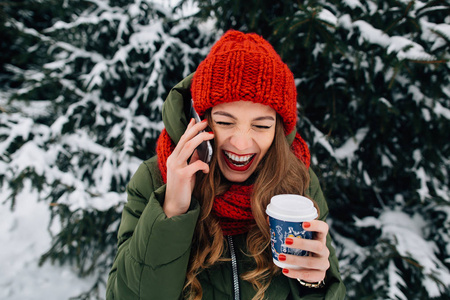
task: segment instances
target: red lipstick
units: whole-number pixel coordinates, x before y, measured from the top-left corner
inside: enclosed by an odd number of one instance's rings
[[[237,165],[233,163],[230,159],[225,153],[225,151],[222,151],[222,155],[227,165],[231,170],[236,171],[242,172],[248,170],[256,157],[255,153],[251,158],[249,162],[243,165]],[[237,155],[236,153],[235,155]]]

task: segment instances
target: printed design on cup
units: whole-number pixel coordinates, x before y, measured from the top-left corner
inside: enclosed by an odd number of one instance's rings
[[[293,238],[297,238],[312,239],[312,232],[305,231],[302,226],[303,222],[289,222],[281,221],[271,217],[269,217],[270,226],[271,228],[270,232],[271,236],[271,246],[274,257],[277,261],[280,253],[296,255],[301,256],[305,256],[309,255],[308,251],[300,249],[292,248],[289,247],[284,243],[287,237]]]

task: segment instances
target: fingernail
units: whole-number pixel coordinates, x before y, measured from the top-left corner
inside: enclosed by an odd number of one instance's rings
[[[200,122],[204,123],[207,122],[207,119],[204,119]]]
[[[289,270],[287,269],[282,269],[282,271],[284,274],[288,274],[289,272]]]
[[[303,227],[306,228],[310,228],[311,224],[308,222],[303,222]]]
[[[210,134],[214,134],[214,132],[212,131],[207,132]]]
[[[291,238],[286,238],[285,243],[287,245],[292,245],[294,242],[295,241]]]
[[[286,260],[286,256],[283,254],[279,254],[278,259],[280,261],[285,261]]]

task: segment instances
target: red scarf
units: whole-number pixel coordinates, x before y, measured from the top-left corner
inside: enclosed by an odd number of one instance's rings
[[[247,232],[255,222],[252,213],[250,199],[252,192],[253,185],[246,186],[237,184],[231,186],[224,194],[216,196],[213,205],[213,213],[218,219],[224,235],[234,235]],[[167,170],[166,165],[167,159],[170,155],[175,147],[175,145],[168,135],[167,131],[163,129],[157,143],[157,147],[158,165],[164,182],[167,182]],[[310,153],[306,143],[297,132],[291,148],[294,154],[309,168],[310,162]]]

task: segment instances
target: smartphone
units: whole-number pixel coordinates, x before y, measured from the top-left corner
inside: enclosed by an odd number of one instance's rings
[[[212,157],[213,151],[213,149],[210,141],[203,141],[196,149],[200,159],[204,162],[208,164],[210,163]],[[201,120],[199,116],[195,110],[193,105],[193,101],[191,98],[190,113],[190,117],[195,119],[196,123],[200,122]]]

